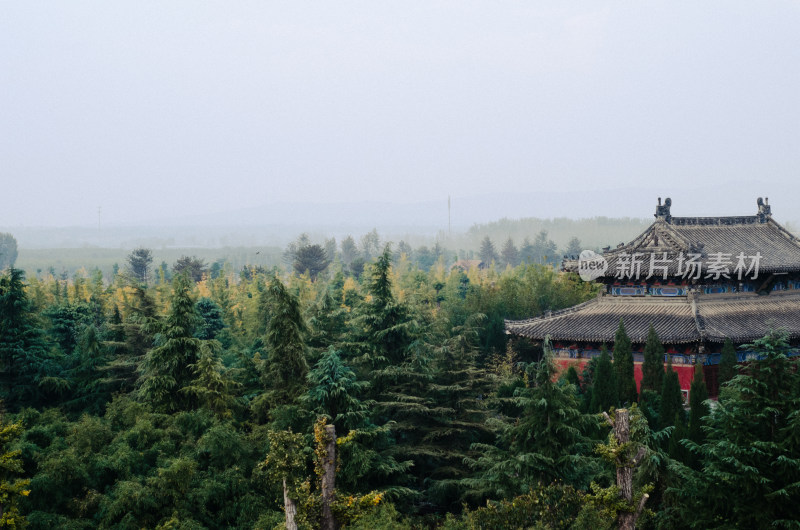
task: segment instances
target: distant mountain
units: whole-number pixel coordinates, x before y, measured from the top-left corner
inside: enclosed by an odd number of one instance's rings
[[[303,202],[266,204],[261,207],[150,220],[134,224],[85,227],[0,227],[0,231],[12,232],[22,248],[45,248],[94,246],[112,248],[130,248],[140,245],[154,247],[283,246],[304,231],[317,240],[327,237],[359,236],[375,228],[385,239],[423,239],[446,234],[449,227],[453,236],[464,233],[472,226],[507,219],[540,218],[590,219],[600,217],[652,220],[658,198],[672,197],[672,214],[678,216],[748,215],[756,213],[756,197],[772,195],[770,202],[776,220],[793,228],[798,226],[796,209],[797,197],[782,190],[759,190],[759,185],[751,183],[732,183],[724,188],[700,187],[689,190],[674,190],[665,184],[664,190],[604,188],[574,192],[546,191],[535,193],[517,193],[506,191],[480,196],[454,194],[450,201],[449,219],[447,198],[409,203],[384,202],[310,203]]]

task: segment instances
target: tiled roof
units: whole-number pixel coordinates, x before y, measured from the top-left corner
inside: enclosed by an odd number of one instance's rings
[[[731,270],[736,266],[738,254],[742,253],[747,257],[760,254],[759,273],[800,271],[800,240],[772,219],[770,210],[759,201],[759,214],[751,216],[721,217],[671,217],[667,206],[665,211],[657,210],[656,220],[646,231],[629,243],[604,251],[603,256],[609,264],[604,277],[613,277],[619,272],[618,263],[636,253],[643,254],[642,271],[644,277],[647,273],[651,253],[658,259],[667,253],[666,259],[669,264],[669,275],[676,275],[678,264],[677,256],[682,253],[686,256],[693,253],[702,254],[703,272],[708,269],[707,264],[719,253],[725,254],[732,261]],[[564,270],[577,271],[577,260],[566,260],[563,264]],[[745,264],[751,264],[749,258]]]
[[[508,333],[540,341],[549,335],[554,341],[613,342],[621,318],[632,343],[642,343],[646,341],[649,325],[653,325],[662,342],[674,344],[702,342],[723,342],[727,336],[736,342],[747,342],[764,336],[770,328],[786,328],[792,338],[800,338],[800,291],[791,290],[762,296],[754,293],[708,294],[693,293],[688,296],[671,298],[651,297],[619,297],[604,295],[574,307],[536,318],[518,321],[506,321],[506,329]]]

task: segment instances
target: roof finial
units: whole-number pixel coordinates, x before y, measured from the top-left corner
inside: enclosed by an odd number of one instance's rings
[[[670,215],[671,200],[669,197],[664,200],[663,207],[660,196],[658,199],[658,203],[655,215],[656,219],[662,219],[669,223],[671,222],[671,213]]]
[[[760,223],[765,223],[771,216],[771,207],[768,203],[768,198],[765,200],[760,197],[757,199],[758,211],[757,217]]]

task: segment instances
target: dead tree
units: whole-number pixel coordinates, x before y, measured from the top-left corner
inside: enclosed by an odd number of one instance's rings
[[[324,452],[321,456],[321,460],[320,464],[322,473],[321,480],[322,517],[321,526],[322,530],[335,530],[336,524],[331,508],[335,492],[336,450],[336,437],[334,425],[325,425]]]
[[[633,470],[640,462],[647,450],[641,446],[635,456],[630,457],[630,452],[626,450],[630,443],[630,419],[628,409],[617,409],[613,420],[606,413],[602,413],[614,430],[614,435],[617,445],[620,449],[616,461],[616,482],[621,498],[629,505],[633,505]],[[620,511],[618,515],[619,530],[634,530],[636,523],[642,512],[649,495],[643,494],[637,507],[632,511]]]

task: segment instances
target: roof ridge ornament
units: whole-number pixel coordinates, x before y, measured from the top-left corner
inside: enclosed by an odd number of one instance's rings
[[[664,204],[662,205],[661,197],[659,197],[655,215],[656,219],[663,220],[668,223],[670,223],[672,219],[670,211],[671,206],[672,202],[669,197],[664,200]]]
[[[766,223],[771,217],[771,207],[768,203],[768,197],[763,200],[760,196],[757,200],[758,210],[757,218],[760,223]]]

